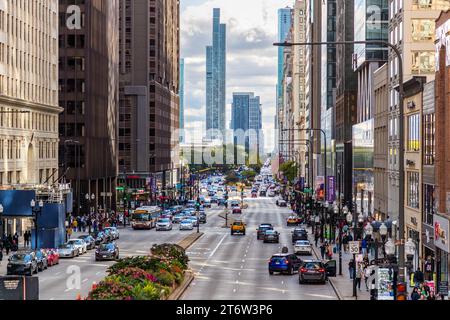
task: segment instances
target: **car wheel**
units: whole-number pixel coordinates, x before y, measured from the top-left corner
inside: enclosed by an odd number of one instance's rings
[[[275,273],[273,271],[269,271],[269,274],[272,275]]]

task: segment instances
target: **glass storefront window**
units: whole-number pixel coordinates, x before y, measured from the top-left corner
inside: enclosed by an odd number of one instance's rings
[[[432,185],[424,184],[423,186],[423,190],[424,196],[423,194],[424,213],[422,216],[423,222],[429,225],[433,225],[433,218],[435,202],[434,193],[435,187]]]
[[[407,172],[407,205],[412,208],[418,209],[419,207],[419,197],[420,193],[419,189],[419,172]]]
[[[424,135],[423,139],[424,147],[424,165],[434,165],[435,161],[435,115],[436,114],[432,113],[424,115],[423,119],[424,123]]]
[[[417,52],[412,52],[412,68],[411,72],[414,74],[430,73],[434,73],[435,71],[435,53],[431,51],[415,51]]]
[[[433,40],[433,37],[435,33],[435,23],[433,20],[429,19],[412,19],[412,40],[415,41],[426,41]]]
[[[420,114],[415,114],[408,117],[408,128],[407,147],[408,151],[419,151],[420,149]]]

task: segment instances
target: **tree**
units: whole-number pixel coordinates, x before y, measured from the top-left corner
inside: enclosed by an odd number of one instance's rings
[[[297,175],[297,167],[294,161],[288,161],[280,165],[279,171],[281,171],[288,181],[293,181]]]
[[[254,181],[255,178],[257,174],[255,171],[249,170],[247,171],[243,171],[241,174],[244,179],[248,181]]]
[[[239,179],[234,171],[232,171],[228,173],[225,179],[226,183],[229,184],[235,184],[240,181],[239,180]]]

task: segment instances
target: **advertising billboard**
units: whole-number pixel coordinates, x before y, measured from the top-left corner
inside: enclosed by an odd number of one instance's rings
[[[433,217],[434,235],[434,242],[435,246],[442,250],[443,250],[448,253],[450,252],[449,231],[449,220],[445,218],[435,214]]]

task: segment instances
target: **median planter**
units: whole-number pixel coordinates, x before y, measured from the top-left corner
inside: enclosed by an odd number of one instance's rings
[[[189,260],[185,253],[185,249],[178,245],[170,244],[164,244],[162,245],[155,245],[151,250],[151,255],[126,258],[119,261],[108,269],[108,276],[91,290],[86,300],[165,300],[184,282]]]

